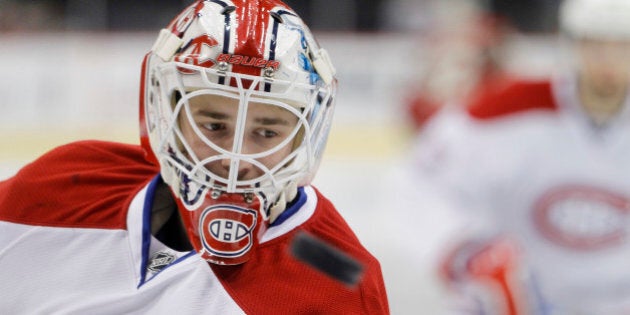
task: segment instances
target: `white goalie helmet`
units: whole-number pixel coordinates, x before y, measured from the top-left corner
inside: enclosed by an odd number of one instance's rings
[[[605,39],[615,40],[616,39],[630,39],[630,1],[624,0],[566,0],[561,4],[560,11],[560,25],[563,31],[574,37]]]
[[[305,24],[289,7],[277,0],[211,0],[194,2],[161,31],[151,51],[146,55],[143,66],[140,108],[141,141],[149,159],[159,163],[163,179],[170,187],[178,202],[180,213],[201,211],[208,207],[207,200],[224,198],[223,203],[234,201],[233,195],[241,195],[248,204],[254,196],[260,203],[260,216],[254,222],[273,221],[296,195],[297,187],[309,184],[319,165],[331,125],[336,87],[335,71],[325,50],[320,47]],[[204,241],[198,214],[190,223],[184,217],[184,223],[190,225],[191,241],[199,251],[204,251]],[[208,228],[207,238],[217,237],[218,231]],[[210,253],[223,245],[205,246]],[[226,264],[215,256],[210,261]],[[252,236],[251,226],[242,229]],[[225,249],[226,256],[238,255]]]

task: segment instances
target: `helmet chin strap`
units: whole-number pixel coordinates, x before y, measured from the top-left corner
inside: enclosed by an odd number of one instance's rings
[[[297,195],[297,183],[291,182],[279,195],[275,203],[270,207],[269,214],[270,223],[273,223],[278,217],[286,208],[287,204],[293,200]]]

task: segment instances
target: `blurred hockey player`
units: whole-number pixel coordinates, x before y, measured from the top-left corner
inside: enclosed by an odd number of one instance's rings
[[[310,184],[322,157],[332,119],[337,82],[331,60],[296,13],[278,0],[211,0],[193,2],[162,31],[142,64],[140,91],[140,145],[85,140],[58,147],[21,169],[15,176],[0,183],[0,314],[389,314],[389,308],[379,263],[362,245],[335,207]]]
[[[506,36],[512,31],[507,19],[491,12],[482,5],[481,1],[459,0],[456,1],[434,1],[427,5],[433,22],[429,23],[428,34],[423,37],[425,45],[422,45],[423,59],[427,67],[417,72],[421,73],[411,88],[412,94],[407,97],[406,103],[407,119],[414,130],[420,130],[430,117],[444,106],[458,105],[497,85],[505,85],[510,75],[503,64],[502,53]]]
[[[597,315],[630,314],[630,162],[630,107],[628,95],[630,80],[630,3],[626,0],[568,0],[561,5],[560,20],[563,41],[571,54],[563,61],[566,65],[548,80],[517,82],[479,97],[463,110],[443,111],[433,118],[420,136],[417,148],[419,176],[428,181],[459,214],[467,217],[467,228],[458,232],[456,244],[445,258],[440,272],[459,302],[453,303],[453,310],[459,314],[536,315],[563,314]]]

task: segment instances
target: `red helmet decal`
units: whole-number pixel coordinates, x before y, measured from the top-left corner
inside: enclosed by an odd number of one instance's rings
[[[216,39],[207,34],[205,34],[190,41],[188,45],[182,49],[182,52],[175,55],[173,60],[175,61],[208,68],[213,67],[215,63],[210,52],[210,48],[218,45],[219,43]],[[192,73],[195,71],[179,67],[178,70],[183,73]]]
[[[202,213],[199,222],[199,227],[202,244],[205,250],[217,256],[226,257],[237,257],[246,253],[254,244],[253,232],[257,221],[257,212],[253,210],[231,205],[216,205],[205,209]]]

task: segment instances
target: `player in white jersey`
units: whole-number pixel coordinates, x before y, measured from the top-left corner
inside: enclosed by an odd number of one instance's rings
[[[545,82],[520,81],[482,96],[461,111],[443,112],[434,118],[420,136],[418,146],[419,176],[437,189],[459,214],[467,216],[468,234],[458,231],[459,243],[445,259],[441,271],[449,286],[463,298],[453,308],[460,314],[630,314],[630,175],[630,99],[627,94],[630,81],[630,2],[623,0],[567,0],[561,6],[560,17],[563,35],[573,54],[567,63],[572,66]]]
[[[379,263],[361,244],[334,206],[310,184],[321,159],[331,122],[337,82],[331,61],[295,12],[278,0],[209,0],[192,3],[163,30],[143,62],[140,95],[141,146],[95,141],[81,141],[56,148],[23,168],[15,176],[0,183],[0,314],[388,314],[388,304]]]

